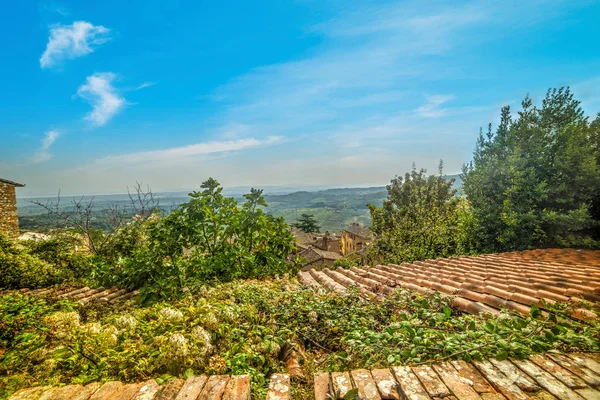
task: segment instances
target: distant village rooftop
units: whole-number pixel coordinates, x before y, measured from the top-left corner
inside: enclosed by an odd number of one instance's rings
[[[372,233],[370,229],[369,229],[357,222],[353,222],[349,227],[343,230],[348,232],[366,239],[368,239],[372,238]]]

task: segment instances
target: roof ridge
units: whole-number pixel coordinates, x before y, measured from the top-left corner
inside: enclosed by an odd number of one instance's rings
[[[0,182],[3,183],[17,187],[23,187],[26,185],[24,184],[18,183],[13,181],[1,178],[0,177]]]

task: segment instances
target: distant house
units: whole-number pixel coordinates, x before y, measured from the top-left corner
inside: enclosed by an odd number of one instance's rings
[[[17,207],[16,198],[16,187],[23,187],[26,185],[0,178],[0,233],[6,234],[10,237],[18,237],[19,233],[19,228]]]
[[[311,268],[319,269],[323,268],[327,266],[333,266],[335,260],[341,258],[341,255],[337,253],[322,250],[314,247],[310,247],[300,252],[296,255],[306,260],[302,267],[302,270],[307,270]]]
[[[313,244],[315,238],[315,234],[311,233],[306,233],[299,229],[295,227],[289,227],[290,231],[294,237],[297,245],[299,244],[308,246]]]
[[[373,234],[369,229],[360,224],[355,222],[350,226],[343,230],[340,240],[341,248],[341,254],[345,256],[365,249],[373,242]]]
[[[339,233],[334,232],[334,233],[327,232],[323,233],[306,233],[295,227],[290,227],[290,231],[295,238],[296,246],[300,252],[310,247],[318,248],[322,250],[341,254],[341,245]]]
[[[321,234],[317,235],[314,239],[314,246],[322,250],[333,252],[338,253],[336,254],[341,254],[341,244],[340,237],[335,233],[325,232],[325,234]]]

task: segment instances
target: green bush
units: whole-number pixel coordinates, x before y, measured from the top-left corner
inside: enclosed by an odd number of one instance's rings
[[[351,267],[358,266],[362,265],[359,258],[356,258],[344,257],[342,258],[336,259],[334,262],[334,267],[341,267],[347,269]]]
[[[144,218],[138,215],[133,216],[130,222],[119,228],[110,236],[106,234],[98,254],[99,258],[108,263],[117,263],[121,259],[132,257],[138,251],[146,246],[146,242],[149,238],[148,231],[160,218],[160,214],[156,213]]]
[[[33,255],[29,254],[26,247],[0,234],[0,288],[11,289],[29,288],[31,289],[49,286],[63,281],[63,275],[60,269],[49,263]]]
[[[261,208],[267,206],[260,190],[253,189],[243,197],[247,200],[240,206],[235,199],[223,196],[221,186],[212,178],[202,184],[202,191],[191,193],[189,202],[183,204],[164,217],[154,215],[144,221],[133,222],[115,235],[114,256],[101,258],[97,275],[104,284],[117,284],[132,289],[141,288],[141,300],[145,303],[182,296],[207,282],[216,281],[229,281],[239,278],[265,277],[294,271],[295,265],[288,264],[287,258],[294,248],[294,239],[282,218],[275,218],[265,213]]]
[[[28,250],[29,254],[36,257],[60,270],[64,281],[79,279],[89,276],[93,267],[88,254],[84,251],[84,247],[81,239],[76,236],[68,234],[56,234],[50,238],[45,240],[31,240],[22,243]]]

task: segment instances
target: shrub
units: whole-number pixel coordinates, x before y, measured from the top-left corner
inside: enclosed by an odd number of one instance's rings
[[[294,248],[294,239],[282,218],[275,218],[265,213],[261,208],[267,206],[260,190],[252,189],[240,207],[235,199],[222,196],[222,187],[212,178],[202,184],[202,191],[191,193],[189,202],[183,204],[165,217],[154,216],[145,221],[134,222],[115,238],[125,237],[126,251],[122,251],[123,256],[103,264],[98,271],[102,280],[130,288],[141,288],[141,300],[146,302],[179,297],[207,282],[214,281],[228,281],[238,278],[250,278],[270,276],[291,271],[296,267],[287,264],[287,258]]]
[[[36,257],[60,270],[63,281],[70,280],[81,279],[89,275],[93,266],[87,253],[82,251],[85,247],[79,237],[68,234],[56,234],[49,239],[45,240],[34,240],[23,242],[23,244],[31,255]]]
[[[341,267],[347,269],[351,267],[358,266],[362,264],[359,258],[356,258],[344,257],[342,258],[336,259],[334,262],[334,267]]]
[[[156,213],[144,218],[138,215],[133,216],[130,222],[120,227],[111,235],[106,235],[105,242],[98,254],[99,258],[108,263],[116,263],[121,259],[131,257],[146,245],[146,241],[149,239],[148,232],[149,228],[155,224],[160,217],[160,213]]]
[[[0,234],[0,288],[7,288],[11,289],[28,288],[32,289],[49,286],[63,281],[63,275],[60,269],[49,263],[27,252],[27,248],[20,244]]]

